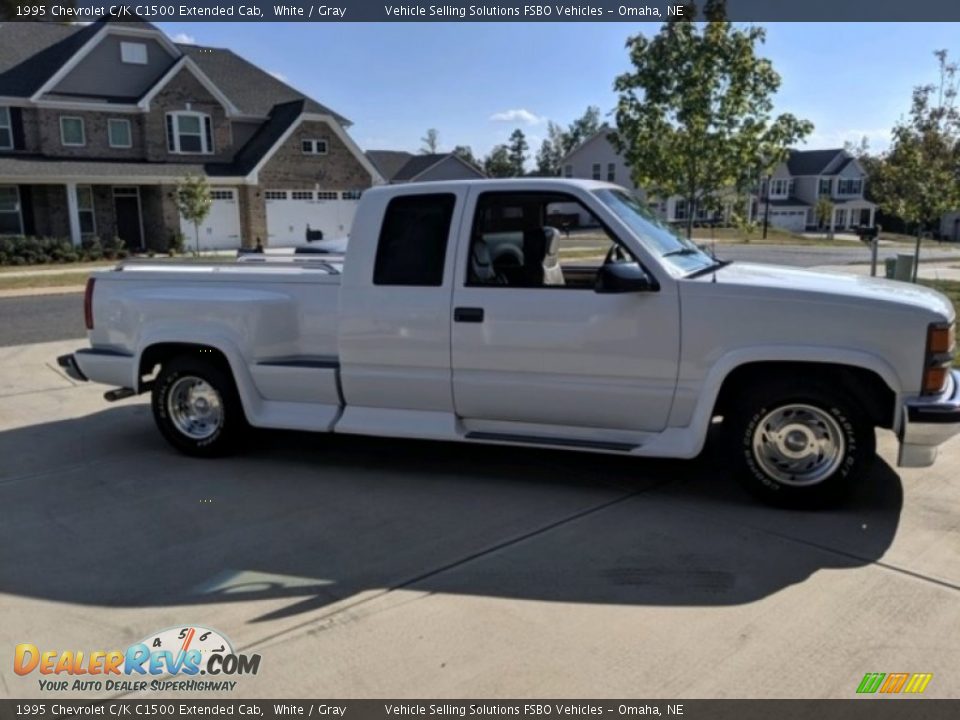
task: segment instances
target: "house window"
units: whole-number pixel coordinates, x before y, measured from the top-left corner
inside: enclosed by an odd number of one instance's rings
[[[85,146],[85,131],[83,118],[77,117],[60,116],[61,141],[63,146]]]
[[[327,154],[327,141],[323,139],[305,139],[301,141],[301,145],[303,154],[323,155]]]
[[[266,200],[287,200],[287,191],[265,191],[264,196]]]
[[[595,180],[601,180],[601,163],[594,163],[592,166],[592,178]]]
[[[125,119],[108,119],[108,136],[110,148],[128,148],[132,147],[132,141],[131,124],[129,120]]]
[[[167,124],[168,148],[171,153],[186,154],[209,154],[213,153],[212,123],[209,115],[193,112],[176,112],[167,114]]]
[[[770,187],[770,197],[786,197],[788,193],[789,183],[788,179],[772,179]]]
[[[847,195],[857,195],[861,193],[862,189],[862,180],[858,178],[842,178],[838,180],[838,194]]]
[[[0,107],[0,149],[13,149],[13,140],[12,123],[10,111],[8,107]]]
[[[341,194],[341,199],[346,200],[359,200],[363,191],[357,190],[352,190],[350,191],[343,191]]]
[[[608,163],[607,168],[607,182],[615,182],[616,178],[616,168],[615,163]]]
[[[338,199],[338,193],[335,191],[318,191],[317,194],[317,200],[334,200]]]
[[[96,227],[93,192],[91,186],[78,186],[76,190],[77,194],[77,203],[81,236],[91,236],[96,234]]]
[[[788,195],[790,196],[794,196],[795,194],[795,186],[796,184],[794,179],[790,179],[788,185]]]
[[[18,187],[14,186],[0,186],[0,235],[21,235],[23,231]]]
[[[309,191],[294,191],[290,194],[293,200],[302,200],[313,201],[313,192]]]
[[[844,227],[846,223],[846,209],[840,208],[835,209],[835,221],[834,223],[835,227]]]
[[[674,220],[685,220],[687,216],[687,201],[684,199],[677,199],[674,206]]]
[[[121,50],[121,59],[123,63],[132,64],[147,64],[147,47],[145,43],[121,42],[120,46]]]
[[[573,166],[570,164],[564,166],[564,177],[569,178],[573,178]]]
[[[821,178],[819,181],[819,195],[830,195],[831,191],[831,178]]]

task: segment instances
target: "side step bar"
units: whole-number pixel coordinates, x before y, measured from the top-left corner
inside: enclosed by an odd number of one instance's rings
[[[104,393],[104,399],[109,402],[113,402],[133,396],[137,394],[135,390],[131,388],[115,388]]]
[[[626,443],[551,437],[547,436],[521,435],[502,433],[473,431],[466,434],[466,439],[529,445],[530,444],[622,452],[629,452],[635,449],[640,445]]]

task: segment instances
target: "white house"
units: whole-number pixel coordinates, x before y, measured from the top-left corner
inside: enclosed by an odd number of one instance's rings
[[[866,172],[857,160],[842,148],[829,150],[791,151],[788,160],[777,167],[769,178],[761,180],[759,192],[752,196],[748,209],[749,219],[761,222],[765,214],[772,226],[795,232],[818,229],[820,225],[815,209],[819,197],[828,197],[834,208],[829,228],[836,231],[849,230],[862,225],[873,226],[876,206],[863,197]],[[628,165],[609,140],[610,128],[606,126],[569,153],[562,161],[562,175],[566,177],[587,178],[614,182],[634,191],[646,199],[646,192],[633,183]],[[690,218],[686,200],[678,195],[664,199],[651,197],[651,207],[668,222],[684,223]],[[712,213],[702,206],[696,209],[694,220],[703,222],[711,219]],[[721,216],[729,219],[732,203],[726,202]]]

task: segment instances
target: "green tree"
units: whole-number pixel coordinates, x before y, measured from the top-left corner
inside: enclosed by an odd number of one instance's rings
[[[431,128],[426,131],[425,136],[421,140],[422,146],[420,152],[422,154],[433,154],[438,152],[439,144],[439,132],[435,128]]]
[[[960,206],[960,115],[956,107],[958,88],[957,64],[949,62],[946,49],[934,52],[939,64],[939,82],[914,88],[910,114],[893,128],[891,149],[870,167],[873,173],[870,179],[871,195],[885,212],[900,218],[916,233],[915,260],[919,260],[920,242],[924,230],[936,224],[943,214]],[[916,278],[916,261],[913,270]]]
[[[212,203],[212,199],[209,185],[205,177],[188,174],[177,186],[175,193],[176,204],[181,216],[193,225],[195,230],[195,254],[199,255],[200,250],[199,243],[199,227],[209,214]]]
[[[512,176],[517,177],[523,176],[525,172],[525,164],[529,147],[524,134],[520,128],[516,128],[513,132],[510,137],[508,146],[509,158],[512,170]]]
[[[834,212],[834,204],[827,196],[821,196],[817,201],[815,208],[815,215],[820,227],[826,227],[829,240],[833,238],[833,232],[831,222]]]
[[[511,160],[509,150],[506,146],[501,144],[494,147],[490,154],[484,159],[484,171],[489,177],[496,178],[501,178],[512,177],[514,174],[514,166]]]
[[[634,183],[660,198],[678,194],[686,199],[688,207],[687,233],[690,237],[697,208],[703,198],[717,195],[722,189],[739,186],[767,174],[786,157],[788,147],[812,132],[812,124],[786,113],[772,118],[772,97],[782,82],[769,60],[756,56],[755,46],[766,38],[763,28],[738,29],[726,20],[724,0],[708,0],[704,9],[708,22],[700,26],[689,20],[667,22],[652,39],[639,34],[628,39],[627,46],[633,68],[615,79],[614,88],[619,94],[616,111],[617,129],[610,138],[632,169]]]
[[[563,135],[563,155],[565,155],[598,132],[601,126],[600,117],[600,109],[595,106],[588,106],[585,112],[571,123],[567,130]]]

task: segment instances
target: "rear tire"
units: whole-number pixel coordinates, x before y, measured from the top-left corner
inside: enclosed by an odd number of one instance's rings
[[[218,364],[193,356],[180,356],[163,365],[152,392],[152,408],[155,421],[162,435],[176,449],[188,455],[198,457],[216,457],[234,452],[248,427],[236,387],[230,374]]]
[[[770,380],[740,391],[723,422],[727,429],[726,445],[734,471],[744,488],[766,503],[789,508],[816,508],[839,503],[847,497],[869,470],[875,458],[875,430],[859,404],[844,391],[822,381],[799,382],[790,380]]]

